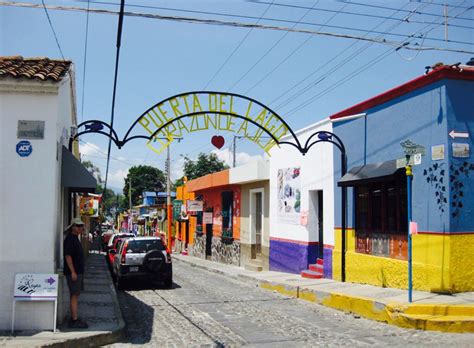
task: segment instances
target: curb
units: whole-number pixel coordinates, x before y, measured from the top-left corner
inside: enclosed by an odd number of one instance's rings
[[[118,322],[118,326],[114,329],[110,331],[104,331],[100,333],[87,336],[68,339],[64,341],[41,345],[44,347],[64,348],[87,347],[95,347],[118,342],[122,337],[126,325],[123,319],[116,291],[110,274],[107,267],[107,277],[110,282],[110,290],[113,302],[114,310]]]
[[[304,300],[349,313],[355,314],[365,318],[382,322],[399,327],[433,331],[438,331],[454,333],[474,332],[474,305],[463,306],[459,305],[435,304],[419,304],[385,303],[379,300],[340,293],[321,290],[315,290],[304,287],[257,279],[247,275],[240,274],[234,275],[221,270],[194,263],[190,260],[186,260],[174,258],[177,262],[183,262],[206,270],[233,278],[238,278],[248,282],[256,283],[260,287],[267,290],[275,291],[287,296]]]

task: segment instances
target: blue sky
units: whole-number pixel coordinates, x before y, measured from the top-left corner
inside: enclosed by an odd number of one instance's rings
[[[147,109],[162,100],[179,93],[204,89],[242,94],[266,104],[286,120],[295,131],[423,74],[425,66],[440,62],[451,64],[468,61],[474,54],[436,50],[416,51],[402,49],[396,50],[396,46],[351,39],[283,31],[199,24],[126,16],[124,20],[115,112],[115,128],[122,137],[131,124]],[[444,9],[440,0],[432,1],[311,1],[268,0],[248,1],[162,1],[126,0],[126,11],[257,24],[342,34],[417,45],[474,52],[474,10],[467,8],[474,5],[474,0],[448,1],[448,38],[452,42],[445,42]],[[76,76],[78,120],[99,119],[110,123],[118,15],[89,13],[87,56],[85,50],[87,13],[74,11],[59,11],[50,9],[49,15],[65,58],[74,61]],[[61,56],[44,9],[0,6],[0,55],[21,55],[25,57],[47,57],[57,59]],[[136,140],[120,150],[112,147],[109,180],[109,186],[121,188],[128,169],[131,165],[146,164],[164,169],[164,154],[158,156],[147,148],[144,140]],[[181,143],[172,143],[172,180],[180,177],[183,156],[196,157],[199,152],[209,153],[215,149],[209,140],[219,132],[210,130],[186,135]],[[84,158],[93,162],[105,173],[107,139],[99,135],[82,136],[81,148]],[[263,156],[262,150],[247,140],[237,139],[237,164]],[[229,162],[233,133],[220,132],[226,143],[217,155]],[[119,0],[104,2],[90,1],[89,8],[119,11]],[[48,5],[88,8],[87,1],[44,1]],[[137,7],[130,5],[145,5],[161,8]],[[22,1],[40,5],[42,1]],[[88,59],[84,75],[84,57]],[[414,38],[406,35],[422,36]]]

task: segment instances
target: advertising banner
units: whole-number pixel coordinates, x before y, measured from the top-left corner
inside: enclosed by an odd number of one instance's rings
[[[95,196],[81,196],[80,199],[80,213],[82,216],[97,217],[98,217],[99,213],[99,197]]]
[[[174,200],[173,203],[173,219],[176,220],[180,219],[181,216],[182,204],[183,203],[182,200]]]
[[[300,167],[279,169],[277,173],[277,215],[277,221],[283,223],[299,225],[300,224],[301,198]]]

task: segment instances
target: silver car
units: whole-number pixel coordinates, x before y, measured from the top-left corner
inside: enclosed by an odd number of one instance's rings
[[[113,265],[116,284],[118,289],[123,289],[124,282],[136,280],[162,281],[165,287],[170,288],[172,285],[172,263],[171,256],[165,245],[160,237],[136,237],[129,238],[122,243],[115,256]]]

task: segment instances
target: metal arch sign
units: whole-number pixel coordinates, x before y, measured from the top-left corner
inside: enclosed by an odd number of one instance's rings
[[[301,145],[298,139],[287,123],[276,113],[261,103],[251,98],[232,93],[200,91],[177,94],[160,102],[151,107],[138,117],[127,132],[121,141],[115,131],[107,124],[98,120],[86,121],[78,125],[78,129],[84,127],[84,131],[79,131],[74,137],[88,133],[99,133],[110,137],[119,148],[125,145],[128,141],[139,138],[148,139],[147,146],[160,155],[175,138],[181,137],[187,133],[211,129],[232,132],[253,142],[268,153],[274,145],[287,144],[294,146],[302,153],[308,152]],[[283,137],[291,134],[295,142],[281,141]],[[130,135],[138,130],[144,130],[145,135]],[[108,131],[103,128],[108,127]]]

